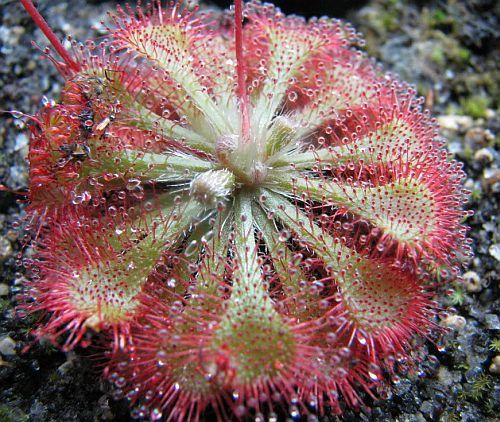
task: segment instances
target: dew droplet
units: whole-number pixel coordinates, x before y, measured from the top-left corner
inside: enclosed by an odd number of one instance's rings
[[[148,390],[145,394],[144,396],[144,400],[146,401],[150,401],[152,400],[154,396],[154,392],[152,390]]]
[[[202,242],[206,244],[207,243],[208,243],[212,240],[214,235],[214,231],[212,230],[210,230],[202,236]]]
[[[325,300],[320,300],[319,305],[320,308],[323,309],[327,309],[330,305],[328,300],[324,299]]]
[[[236,407],[234,411],[236,417],[240,418],[241,417],[245,415],[246,411],[246,410],[245,406],[241,405],[240,405]]]
[[[338,352],[341,357],[346,358],[350,356],[351,354],[351,349],[348,347],[341,347]]]
[[[196,240],[192,240],[186,248],[184,252],[184,255],[188,257],[193,255],[196,251],[198,247],[198,243]]]
[[[126,396],[127,399],[130,400],[134,399],[137,395],[140,389],[136,388],[127,393]]]
[[[135,189],[136,187],[140,186],[140,182],[141,183],[139,179],[129,179],[126,184],[126,189],[130,191]]]
[[[137,420],[143,417],[143,413],[140,409],[136,408],[131,411],[130,415],[132,419],[136,419]]]
[[[278,240],[281,242],[285,242],[289,239],[291,235],[289,231],[287,230],[282,230],[279,234]]]
[[[161,420],[162,416],[162,412],[158,409],[153,409],[150,413],[150,417],[151,421],[157,421]]]
[[[166,352],[163,350],[159,350],[156,355],[157,361],[157,366],[161,368],[162,367],[163,367],[167,364],[166,361],[166,360],[168,356],[167,352]]]
[[[45,96],[42,96],[41,101],[43,107],[50,107],[51,101],[51,100],[47,99],[49,98]]]
[[[10,112],[11,116],[15,119],[18,119],[24,116],[23,113],[15,110],[11,110]]]
[[[114,384],[115,382],[116,387],[121,388],[125,386],[126,385],[126,381],[124,377],[119,377],[115,380]]]
[[[297,407],[298,406],[291,406],[290,409],[290,415],[293,420],[298,420],[300,416],[300,413]]]
[[[337,340],[337,335],[334,333],[327,333],[326,336],[326,341],[331,344],[336,342]]]
[[[255,415],[254,422],[265,422],[265,419],[263,414],[262,413],[258,413]]]
[[[84,199],[82,195],[74,195],[74,196],[71,202],[73,203],[71,204],[77,205],[82,204],[84,201]]]

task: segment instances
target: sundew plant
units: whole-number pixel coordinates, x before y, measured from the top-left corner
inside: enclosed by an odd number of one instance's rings
[[[21,1],[63,60],[45,51],[66,80],[58,102],[48,100],[32,120],[29,154],[30,174],[28,218],[32,232],[33,254],[23,260],[30,273],[24,310],[47,315],[34,334],[51,340],[65,351],[97,342],[106,351],[104,376],[115,384],[114,397],[129,399],[135,417],[170,420],[197,420],[207,411],[222,419],[276,420],[281,413],[297,420],[304,414],[341,413],[346,406],[360,408],[366,400],[380,396],[400,366],[414,366],[415,338],[428,338],[439,329],[435,318],[439,307],[434,301],[436,273],[444,280],[459,277],[459,264],[470,252],[461,220],[468,214],[461,209],[466,199],[461,164],[450,161],[434,122],[411,87],[385,72],[357,48],[363,41],[348,24],[334,19],[285,16],[274,5],[236,0],[233,9],[219,14],[179,4],[154,1],[152,6],[120,9],[110,15],[108,34],[101,40],[76,43],[68,53],[29,0]]]

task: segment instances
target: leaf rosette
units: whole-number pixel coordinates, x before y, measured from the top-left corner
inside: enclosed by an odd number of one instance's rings
[[[32,308],[49,312],[48,322],[39,329],[40,335],[63,336],[67,350],[82,342],[89,330],[111,333],[112,358],[106,372],[116,386],[116,397],[124,395],[138,405],[135,413],[178,420],[197,418],[209,406],[220,417],[273,414],[277,402],[288,401],[292,417],[311,410],[323,412],[326,405],[340,413],[339,397],[355,408],[363,403],[361,391],[371,394],[393,371],[395,361],[409,356],[413,338],[435,329],[431,282],[436,269],[446,267],[456,275],[461,257],[469,253],[461,208],[465,200],[460,165],[449,160],[434,123],[411,88],[382,70],[355,47],[362,41],[350,26],[336,19],[311,19],[283,15],[275,6],[253,1],[245,4],[243,28],[229,11],[220,15],[159,3],[146,10],[117,10],[105,42],[74,47],[74,67],[63,69],[67,79],[59,104],[49,104],[39,114],[30,149],[31,179],[29,214],[38,220],[39,231],[31,285]],[[232,40],[235,31],[242,45]]]

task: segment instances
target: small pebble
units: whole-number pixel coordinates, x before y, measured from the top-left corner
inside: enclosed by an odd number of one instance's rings
[[[65,362],[58,367],[57,370],[59,374],[64,375],[68,373],[74,366],[77,359],[75,353],[73,352],[68,352],[66,355],[66,362]]]
[[[487,119],[491,119],[495,117],[496,115],[496,114],[495,110],[493,110],[489,108],[487,110],[486,108],[485,116]]]
[[[432,413],[434,409],[434,407],[431,401],[424,401],[421,406],[420,409],[420,410],[422,414],[430,416]]]
[[[8,285],[4,283],[0,283],[0,297],[4,296],[8,296],[9,294],[9,287]]]
[[[500,261],[500,244],[496,243],[496,244],[491,245],[489,249],[489,254],[493,257],[498,261]]]
[[[454,382],[454,380],[452,374],[445,366],[441,366],[438,371],[437,377],[438,377],[440,383],[447,387],[451,386]]]
[[[488,142],[492,141],[494,138],[493,134],[489,130],[478,127],[468,129],[465,135],[465,142],[475,149],[479,147],[485,146]]]
[[[68,373],[74,365],[73,362],[69,361],[66,361],[57,368],[57,372],[62,375],[64,375]]]
[[[461,143],[459,142],[450,142],[447,147],[450,153],[454,154],[455,155],[459,155],[463,153],[463,147]]]
[[[491,364],[489,368],[489,372],[493,374],[498,375],[500,374],[500,355],[498,355],[494,357]]]
[[[469,116],[453,115],[443,115],[437,117],[438,124],[442,127],[441,128],[453,131],[457,131],[460,129],[467,129],[471,127],[473,123],[473,119]]]
[[[498,169],[492,168],[488,168],[484,170],[483,175],[482,181],[484,186],[488,189],[492,187],[495,183],[500,182],[500,170]]]
[[[0,339],[0,354],[4,355],[5,356],[11,356],[16,354],[15,348],[16,344],[16,343],[11,337],[7,336]]]
[[[16,136],[15,140],[14,151],[20,151],[24,149],[28,146],[29,141],[29,137],[25,133],[21,133]]]
[[[25,34],[26,33],[26,29],[22,26],[18,25],[11,27],[12,34],[19,37]]]
[[[37,68],[37,64],[36,61],[32,60],[29,60],[26,65],[26,70],[29,71],[33,71]]]
[[[481,281],[479,276],[476,272],[472,271],[469,271],[464,274],[463,275],[464,282],[464,286],[467,292],[472,293],[480,292],[482,289]]]
[[[494,221],[487,221],[482,225],[483,229],[487,231],[488,232],[495,233],[497,229]]]
[[[10,242],[7,238],[3,237],[0,237],[0,262],[1,262],[7,259],[12,254],[13,250]]]
[[[464,183],[464,187],[469,190],[473,190],[475,188],[475,184],[476,184],[475,180],[471,178],[467,178],[465,182]]]
[[[488,313],[484,315],[484,321],[487,328],[493,330],[500,330],[500,320],[498,316],[498,315],[492,313]]]
[[[11,229],[7,231],[6,236],[6,237],[9,241],[14,242],[18,239],[19,235],[19,231],[13,230]]]
[[[482,148],[475,152],[474,156],[474,160],[483,164],[488,164],[492,162],[494,158],[493,154],[489,148]]]
[[[464,328],[466,324],[466,320],[464,317],[457,315],[449,315],[441,321],[441,324],[446,327],[454,329],[459,331],[463,329]]]

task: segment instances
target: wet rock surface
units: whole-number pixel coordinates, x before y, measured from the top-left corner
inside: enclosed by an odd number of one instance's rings
[[[498,282],[500,251],[498,195],[500,188],[499,139],[500,119],[498,114],[499,72],[496,61],[498,57],[498,3],[489,0],[412,2],[387,0],[364,2],[357,9],[319,10],[318,14],[345,14],[367,38],[366,50],[390,69],[415,85],[442,126],[442,133],[448,140],[450,154],[463,162],[468,176],[465,184],[471,193],[467,207],[476,213],[467,220],[475,254],[463,281],[456,281],[446,288],[439,300],[444,309],[452,307],[438,322],[448,327],[449,334],[433,343],[424,341],[415,351],[422,364],[409,372],[401,366],[400,377],[389,390],[378,392],[385,400],[375,401],[366,396],[367,408],[358,413],[347,409],[342,417],[325,416],[323,420],[368,421],[492,421],[499,412],[500,335]],[[125,421],[130,418],[127,403],[114,401],[108,383],[101,382],[96,350],[77,349],[73,354],[64,354],[45,342],[35,343],[30,333],[38,317],[19,318],[15,313],[16,297],[22,292],[23,272],[17,261],[24,239],[15,231],[16,222],[22,218],[23,197],[12,192],[0,192],[0,262],[2,266],[0,285],[0,421]],[[30,42],[45,46],[46,40],[17,2],[0,0],[0,109],[35,113],[44,98],[56,98],[63,82],[54,67]],[[99,34],[92,30],[116,2],[49,0],[40,3],[40,10],[60,37],[69,34],[82,41]],[[4,113],[0,117],[0,183],[21,192],[28,186],[26,156],[28,143],[25,121]]]

